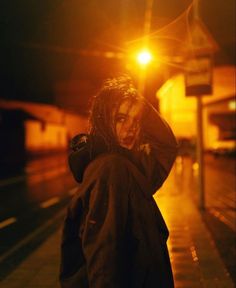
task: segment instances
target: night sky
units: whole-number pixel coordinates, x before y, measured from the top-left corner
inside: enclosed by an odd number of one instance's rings
[[[77,0],[64,1],[58,0],[44,1],[20,0],[2,0],[0,6],[0,31],[1,35],[0,66],[0,98],[21,100],[63,105],[70,109],[77,108],[86,109],[89,98],[94,94],[102,79],[118,71],[123,72],[124,66],[119,59],[111,59],[98,56],[85,55],[80,51],[103,51],[124,52],[129,42],[141,37],[143,32],[145,1],[137,0],[110,1],[106,0],[81,1]],[[235,1],[208,0],[200,2],[200,15],[219,45],[220,49],[216,55],[216,64],[235,64]],[[191,2],[186,0],[167,0],[163,1],[154,1],[153,10],[151,33],[169,25],[168,35],[182,28],[184,21],[180,19],[175,23],[176,19],[182,15],[186,19],[185,13]],[[169,49],[165,49],[166,53],[173,53]]]

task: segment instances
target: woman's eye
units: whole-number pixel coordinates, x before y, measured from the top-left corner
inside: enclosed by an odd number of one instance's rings
[[[116,118],[116,122],[120,123],[124,123],[126,118],[123,116],[119,116]]]

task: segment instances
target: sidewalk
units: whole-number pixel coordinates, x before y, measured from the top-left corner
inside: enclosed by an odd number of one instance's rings
[[[212,240],[211,236],[202,220],[201,215],[189,195],[189,189],[176,175],[176,170],[174,169],[168,180],[163,187],[155,196],[156,199],[166,221],[170,231],[170,236],[168,243],[173,270],[176,288],[233,288],[234,285],[228,274]],[[23,262],[19,266],[19,267],[0,283],[0,288],[59,288],[58,280],[59,260],[59,247],[61,230],[60,229],[55,233]]]
[[[168,180],[158,193],[154,196],[161,210],[170,232],[170,236],[168,241],[168,245],[172,266],[176,288],[231,288],[235,287],[221,259],[210,234],[205,225],[198,209],[191,199],[189,188],[186,183],[177,183],[179,179],[176,175],[174,170],[173,172]]]

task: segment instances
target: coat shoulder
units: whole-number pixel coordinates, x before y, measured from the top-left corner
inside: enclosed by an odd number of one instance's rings
[[[90,163],[86,170],[87,170],[85,174],[91,174],[92,172],[96,172],[100,174],[103,173],[110,173],[114,172],[123,171],[127,170],[129,165],[129,161],[124,157],[118,154],[114,154],[105,154],[101,155],[94,160]]]

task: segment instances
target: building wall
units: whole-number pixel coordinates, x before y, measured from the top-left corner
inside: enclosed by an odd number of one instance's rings
[[[70,139],[74,136],[80,133],[87,133],[88,131],[88,118],[87,118],[83,116],[79,116],[75,114],[70,113],[66,113],[65,120],[64,124],[67,130],[69,139]]]
[[[235,86],[236,66],[223,66],[221,67],[215,67],[213,73],[213,94],[209,96],[203,96],[203,125],[204,145],[205,149],[209,149],[215,141],[219,139],[221,136],[222,129],[228,129],[229,125],[227,124],[227,120],[222,121],[224,122],[222,127],[214,121],[210,121],[211,114],[214,113],[224,114],[226,119],[235,109]],[[185,97],[184,74],[179,74],[168,80],[160,89],[157,93],[160,105],[160,111],[170,124],[173,129],[176,136],[180,138],[183,137],[189,138],[196,137],[197,119],[196,113],[197,109],[196,97]]]
[[[159,104],[160,112],[171,126],[176,136],[180,138],[185,137],[190,138],[195,137],[196,133],[196,99],[193,97],[185,97],[184,77],[181,73],[166,82],[157,93],[157,97],[159,98]]]
[[[65,126],[61,125],[49,124],[33,120],[28,120],[24,123],[25,129],[25,149],[30,153],[48,151],[56,151],[68,149],[67,148],[68,141],[67,136],[67,131]]]
[[[57,106],[34,103],[15,101],[7,101],[0,98],[0,107],[11,109],[21,109],[26,112],[33,116],[37,120],[26,120],[24,124],[25,130],[25,146],[26,152],[31,154],[36,153],[64,150],[68,149],[68,143],[71,138],[77,134],[82,133],[86,133],[88,129],[88,120],[86,117],[60,109]]]

